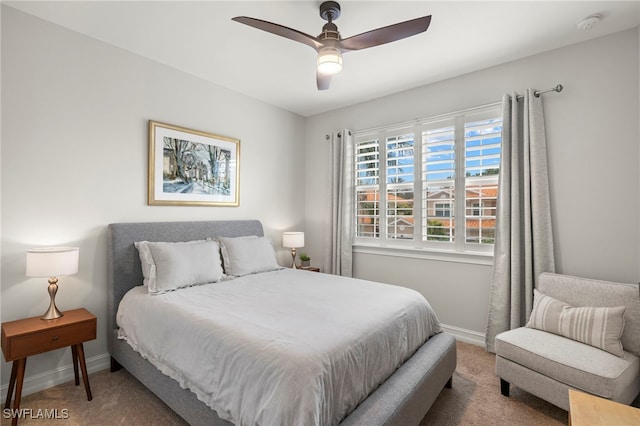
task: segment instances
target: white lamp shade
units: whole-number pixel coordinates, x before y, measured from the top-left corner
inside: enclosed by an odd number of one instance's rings
[[[319,51],[317,62],[317,71],[322,74],[327,75],[333,75],[339,73],[342,69],[342,55],[339,49],[331,47],[325,47]]]
[[[35,248],[27,250],[26,265],[26,275],[33,277],[56,277],[64,275],[71,275],[78,272],[79,254],[79,247],[45,247],[43,248]]]
[[[283,247],[290,248],[296,248],[304,246],[304,232],[283,232]]]

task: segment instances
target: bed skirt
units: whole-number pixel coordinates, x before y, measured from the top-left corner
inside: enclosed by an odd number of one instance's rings
[[[347,417],[339,424],[348,426],[361,425],[418,425],[442,390],[449,382],[456,367],[456,353],[455,338],[445,333],[440,333],[433,336],[424,344],[388,379],[380,386]],[[233,426],[230,422],[220,419],[215,411],[196,398],[195,394],[189,390],[181,388],[178,382],[165,375],[131,348],[125,341],[117,338],[117,330],[113,330],[111,338],[112,342],[112,359],[128,371],[191,425]]]

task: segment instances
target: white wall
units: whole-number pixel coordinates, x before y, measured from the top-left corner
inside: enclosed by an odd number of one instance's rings
[[[322,252],[323,235],[327,232],[324,206],[328,203],[328,148],[324,134],[345,128],[356,130],[436,115],[499,101],[503,93],[515,91],[521,93],[527,88],[548,89],[561,82],[566,89],[561,93],[544,95],[556,259],[558,272],[596,278],[633,282],[639,281],[640,233],[639,127],[638,28],[505,64],[310,118],[306,122],[307,189],[306,194],[306,230],[309,240],[317,243],[309,250],[316,259]],[[445,324],[482,333],[486,328],[490,266],[413,259],[356,253],[354,257],[354,272],[357,277],[399,284],[419,290],[427,297]]]
[[[107,361],[106,328],[106,225],[111,222],[140,221],[230,219],[256,218],[264,222],[266,234],[280,247],[281,230],[302,229],[304,220],[304,200],[298,196],[304,176],[303,161],[304,118],[214,85],[162,65],[3,6],[2,11],[2,97],[1,230],[2,234],[1,319],[5,321],[43,314],[49,304],[45,279],[25,278],[25,252],[28,247],[46,245],[75,245],[80,247],[80,270],[77,275],[61,278],[56,304],[62,310],[85,306],[98,317],[98,339],[84,345],[87,358],[102,366]],[[147,123],[149,119],[156,120],[240,139],[240,207],[179,207],[147,206]],[[55,378],[53,372],[68,374],[71,363],[71,352],[66,349],[30,358],[27,363],[27,380],[43,373],[48,378]],[[11,364],[2,362],[2,384],[6,390]],[[289,259],[286,250],[280,248],[281,262]]]

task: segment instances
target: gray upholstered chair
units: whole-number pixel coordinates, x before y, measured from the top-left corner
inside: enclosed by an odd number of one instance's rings
[[[640,292],[638,284],[622,284],[548,273],[540,275],[537,290],[547,296],[576,307],[610,307],[625,306],[623,331],[620,340],[624,351],[621,357],[590,345],[539,329],[523,327],[501,333],[496,338],[496,374],[500,378],[502,395],[509,396],[510,383],[565,410],[569,408],[568,388],[572,388],[629,405],[640,394]]]

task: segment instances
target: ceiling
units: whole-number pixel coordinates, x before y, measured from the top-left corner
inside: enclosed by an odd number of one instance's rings
[[[317,91],[315,79],[316,53],[310,47],[231,21],[234,16],[248,16],[281,24],[315,36],[319,34],[324,23],[318,12],[320,1],[264,1],[139,1],[95,1],[41,2],[3,1],[7,5],[97,39],[303,116],[309,116],[405,90],[509,61],[638,26],[640,21],[640,1],[438,1],[341,1],[342,14],[336,22],[343,38],[384,26],[426,15],[432,15],[431,25],[426,33],[388,44],[345,54],[343,72],[333,77],[329,90]],[[591,14],[601,14],[601,22],[588,31],[578,29],[576,23]]]

